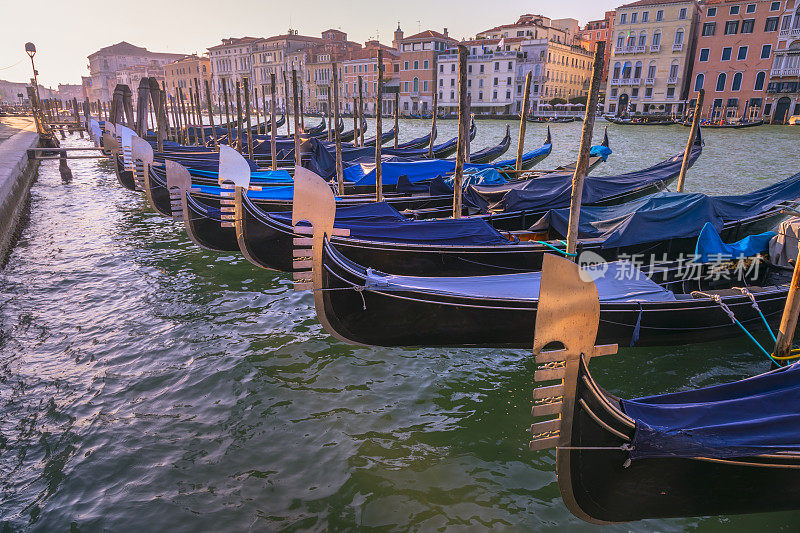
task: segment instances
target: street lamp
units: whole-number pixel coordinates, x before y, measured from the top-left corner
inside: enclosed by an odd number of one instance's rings
[[[31,42],[27,42],[25,45],[25,52],[29,55],[31,62],[34,78],[35,89],[36,89],[37,100],[41,101],[39,93],[38,78],[38,73],[35,67],[34,60],[34,56],[36,53],[36,46]]]

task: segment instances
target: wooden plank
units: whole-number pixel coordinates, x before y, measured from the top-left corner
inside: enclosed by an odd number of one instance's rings
[[[536,370],[534,375],[535,381],[546,381],[559,379],[563,379],[565,376],[565,367],[558,368],[548,368]]]
[[[533,405],[531,413],[533,417],[545,416],[549,416],[561,413],[562,402],[556,402],[553,403],[537,405]]]
[[[533,396],[534,400],[540,400],[546,398],[550,398],[554,397],[563,396],[564,390],[564,384],[557,384],[557,385],[538,387],[533,391]]]
[[[558,436],[554,436],[548,438],[532,440],[529,444],[529,448],[531,451],[535,451],[557,447],[559,438]]]
[[[531,434],[535,436],[542,433],[558,431],[560,429],[561,421],[560,417],[555,419],[547,420],[539,422],[533,423],[530,428]]]

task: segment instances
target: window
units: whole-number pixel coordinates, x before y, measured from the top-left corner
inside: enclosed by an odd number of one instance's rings
[[[637,61],[634,68],[634,73],[633,78],[638,79],[641,77],[642,66],[642,62],[641,61]]]
[[[404,63],[404,70],[409,70],[409,63],[410,62],[406,61]],[[346,70],[345,71],[346,73]]]
[[[424,69],[428,69],[429,67],[429,62],[428,60],[424,60],[423,63],[423,67]]]
[[[637,21],[638,13],[633,13],[632,12],[630,22],[631,20],[631,24],[633,24],[637,23]]]
[[[511,79],[509,76],[507,79],[507,85],[511,85]]]
[[[645,98],[652,98],[652,93],[653,89],[650,87],[646,87],[645,90]]]
[[[744,12],[748,14],[755,13],[756,9],[756,4],[748,4],[746,7],[746,11]]]
[[[770,11],[776,11],[780,10],[781,1],[772,1],[770,7]]]
[[[709,17],[711,17],[716,16],[717,8],[715,7],[709,7],[706,12],[706,16]]]
[[[722,49],[721,60],[723,61],[727,61],[731,59],[732,49],[731,47],[725,47]]]
[[[638,45],[640,47],[644,47],[646,44],[646,32],[642,31],[639,36]]]
[[[701,74],[697,74],[694,86],[694,91],[698,91],[703,88],[704,82],[704,74],[700,73]]]
[[[709,58],[710,49],[706,48],[704,48],[700,50],[699,57],[699,61],[702,62],[707,62]]]
[[[404,90],[405,92],[409,92],[409,83],[410,82],[406,81],[404,83]]]
[[[483,100],[483,93],[482,91],[478,93],[478,100]]]
[[[639,89],[638,87],[634,87],[633,89],[632,87],[632,95],[631,93],[632,98],[637,98],[638,96]]]
[[[656,21],[662,21],[663,19],[663,14],[664,14],[663,10],[658,10],[656,14]]]
[[[738,106],[738,98],[729,98],[727,101],[727,107],[732,108],[737,108]]]
[[[471,74],[472,74],[472,65],[468,65],[468,73]]]
[[[442,87],[443,85],[443,79],[440,78],[439,81],[439,86]]]
[[[617,88],[612,88],[611,93],[611,97],[616,99],[618,91]]]
[[[495,62],[494,65],[494,71],[499,71],[499,62]]]
[[[451,73],[454,73],[455,71],[455,64],[451,64]]]
[[[770,17],[766,19],[764,31],[767,32],[774,32],[778,30],[779,22],[779,17]]]
[[[498,78],[495,77],[493,80],[493,85],[496,86],[498,85]]]
[[[672,63],[670,67],[669,76],[669,78],[677,78],[679,65],[678,63]]]
[[[656,74],[656,63],[652,61],[648,68],[647,78],[652,79],[654,79]]]
[[[450,81],[450,86],[453,87],[454,87],[454,82],[455,82],[454,78],[451,78]]]
[[[653,34],[652,45],[654,47],[658,47],[660,44],[660,39],[661,33],[657,31]]]
[[[511,93],[512,92],[508,91],[506,93],[506,98],[507,100],[511,98]]]
[[[439,72],[442,73],[444,72],[444,66],[445,65],[441,64],[439,66]]]
[[[484,65],[482,64],[481,63],[479,71],[481,74],[484,73]]]
[[[419,68],[419,62],[420,61],[416,60],[413,62],[413,66],[414,70],[418,70]]]
[[[761,71],[763,72],[758,72],[758,73],[755,80],[754,89],[755,91],[759,91],[763,90],[764,86],[765,78],[765,72]]]
[[[613,73],[612,78],[617,80],[620,76],[621,64],[618,62],[616,62],[613,69]]]
[[[703,24],[702,32],[702,36],[712,36],[715,34],[715,30],[716,24],[715,22],[708,22]]]
[[[734,91],[738,91],[741,89],[742,79],[742,73],[740,72],[736,72],[733,77],[731,90]]]
[[[412,82],[413,88],[413,92],[418,92],[419,90],[419,79],[416,77],[414,77]]]
[[[737,60],[741,61],[746,60],[748,50],[748,46],[740,46],[738,49],[737,56]]]
[[[649,20],[649,12],[646,11],[642,13],[641,22],[643,23],[647,23]]]
[[[783,17],[781,24],[781,30],[788,30],[791,24],[791,15],[787,15]]]
[[[667,98],[674,98],[675,90],[675,88],[673,87],[669,87],[666,94]]]
[[[687,8],[681,8],[679,12],[678,18],[679,20],[683,20],[686,19],[687,13]]]
[[[738,15],[740,10],[739,6],[731,6],[729,10],[729,14],[732,15]]]
[[[507,70],[509,70],[509,71],[513,69],[513,65],[512,62],[509,61],[507,65]]]
[[[719,74],[717,79],[716,86],[716,90],[717,92],[721,92],[725,90],[726,78],[726,72],[725,74],[724,72]]]
[[[726,21],[725,26],[724,34],[729,35],[738,33],[739,23],[738,19],[733,21]]]
[[[453,100],[454,98],[454,91],[451,91],[450,94],[450,99]]]
[[[497,98],[497,91],[493,91],[493,95],[492,97],[495,101]]]
[[[675,45],[681,45],[683,42],[684,33],[683,29],[679,28],[676,32],[674,42]]]
[[[755,19],[747,19],[742,21],[741,34],[753,33],[755,24]]]
[[[616,46],[617,50],[622,49],[624,46],[625,39],[623,34],[619,34],[617,40]]]
[[[620,24],[626,24],[627,22],[627,15],[626,13],[622,13],[621,15],[620,13]]]

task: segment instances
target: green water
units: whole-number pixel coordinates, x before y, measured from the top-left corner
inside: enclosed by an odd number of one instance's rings
[[[290,276],[255,269],[238,254],[208,252],[191,245],[180,225],[151,213],[140,194],[122,190],[105,162],[71,161],[74,181],[63,184],[54,163],[44,163],[32,192],[30,220],[0,279],[0,531],[139,531],[346,530],[360,527],[384,530],[593,530],[634,531],[799,530],[800,512],[642,522],[597,528],[573,518],[561,502],[553,470],[554,453],[527,451],[534,364],[528,350],[408,349],[358,348],[334,341],[317,323],[310,294],[292,292]],[[764,371],[769,365],[743,339],[689,347],[626,350],[591,363],[597,380],[614,393],[629,397],[719,383]],[[759,187],[800,171],[800,128],[765,127],[737,131],[707,132],[704,155],[688,175],[687,190],[734,194]],[[609,126],[613,155],[597,174],[644,167],[683,149],[689,129],[678,126],[644,128]],[[554,153],[539,166],[546,168],[574,160],[581,123],[552,125]],[[475,150],[498,142],[505,130],[503,121],[479,121]],[[426,133],[428,122],[403,120],[401,141]],[[544,126],[530,124],[526,145],[537,146],[544,140]],[[455,134],[455,123],[441,122],[440,141]]]

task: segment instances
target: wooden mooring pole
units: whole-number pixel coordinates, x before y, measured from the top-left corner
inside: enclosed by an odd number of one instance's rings
[[[582,131],[578,158],[572,182],[570,213],[567,238],[567,254],[575,254],[577,246],[578,227],[580,215],[583,185],[587,172],[594,124],[599,95],[603,67],[605,42],[597,42],[586,110]]]
[[[530,71],[526,74],[523,96],[523,101],[520,116],[519,136],[518,140],[517,155],[515,166],[515,170],[519,172],[522,170],[522,158],[524,153],[524,149],[526,130],[526,115],[529,104],[530,89],[532,76]]]
[[[338,69],[336,62],[332,63],[333,77],[333,100],[334,126],[335,154],[335,162],[336,170],[338,195],[344,196],[343,166],[342,160],[341,137],[341,133],[338,127],[339,119],[339,96]]]
[[[395,130],[394,145],[395,150],[398,148],[399,130],[399,86],[397,92],[395,92],[394,109],[394,126]]]
[[[454,180],[453,187],[454,191],[453,208],[453,219],[461,218],[462,206],[462,194],[463,172],[466,155],[466,145],[469,134],[469,113],[468,109],[466,80],[467,76],[467,49],[464,45],[458,44],[459,108],[459,116],[457,149],[454,173]],[[434,94],[434,102],[436,102],[436,91]],[[433,144],[433,137],[430,142]]]
[[[247,131],[247,147],[248,155],[251,160],[253,159],[252,127],[251,120],[250,100],[249,81],[246,77],[243,80],[243,86],[244,102]]]
[[[236,110],[237,114],[236,118],[237,122],[237,140],[236,145],[237,149],[240,153],[244,150],[243,141],[243,121],[242,112],[241,89],[241,83],[237,80],[235,85],[236,93]]]
[[[204,86],[206,97],[211,129],[211,134],[213,141],[213,146],[215,150],[219,150],[214,118],[213,115],[213,110],[211,94],[208,79],[204,79]]]
[[[433,112],[431,126],[431,132],[430,143],[428,149],[428,158],[434,158],[434,140],[436,136],[436,130],[438,99],[438,89],[434,82],[433,103]],[[461,118],[461,96],[459,96],[459,121]],[[466,99],[464,102],[464,107],[466,107]],[[460,133],[460,124],[459,126],[459,135]]]
[[[377,52],[378,79],[377,84],[377,93],[376,118],[376,141],[375,145],[376,195],[376,201],[379,202],[383,201],[382,180],[382,165],[381,156],[382,144],[381,140],[382,134],[382,115],[380,107],[383,95],[383,72],[384,68],[383,59],[383,50],[379,48]]]
[[[295,131],[294,132],[295,162],[296,167],[301,167],[300,142],[299,127],[298,96],[297,77],[297,73],[296,69],[292,69],[292,79],[293,113]]]
[[[271,104],[270,108],[271,114],[270,143],[271,147],[272,167],[273,171],[277,170],[277,162],[276,139],[277,134],[276,129],[276,104],[277,100],[276,95],[276,77],[275,73],[270,73],[271,87]]]
[[[683,192],[685,183],[685,179],[689,166],[690,156],[695,139],[697,135],[704,97],[705,91],[701,88],[698,93],[698,95],[688,141],[684,154],[678,180],[676,191],[679,192]]]
[[[787,357],[790,353],[795,334],[798,321],[798,315],[800,312],[800,250],[798,250],[798,255],[795,265],[791,282],[780,325],[773,355],[780,360]]]
[[[222,78],[222,84],[224,103],[226,121],[227,135],[227,141],[229,146],[233,148],[232,132],[231,125],[230,111],[228,94],[227,87],[228,84],[226,79]]]

